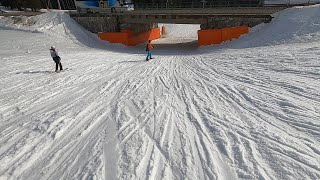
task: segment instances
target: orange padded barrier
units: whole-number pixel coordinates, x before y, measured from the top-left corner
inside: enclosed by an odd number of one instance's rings
[[[220,29],[211,29],[209,30],[198,30],[198,42],[199,46],[203,45],[220,44],[222,41],[222,30]]]
[[[240,35],[249,33],[249,27],[247,26],[240,26],[242,27],[238,27],[238,31],[239,30],[238,32],[240,33]]]
[[[105,40],[111,43],[121,43],[128,46],[134,46],[140,43],[147,42],[148,40],[152,40],[160,38],[160,28],[154,28],[150,30],[142,33],[136,34],[135,34],[129,29],[124,30],[121,32],[113,32],[99,33],[98,36],[100,39]]]
[[[142,33],[137,34],[133,34],[129,39],[129,46],[134,46],[140,43],[147,42],[148,40],[152,40],[160,38],[160,28],[154,28],[150,30]]]
[[[243,26],[239,27],[235,27],[218,29],[200,30],[198,30],[198,45],[200,46],[204,45],[219,44],[225,41],[231,40],[237,38],[238,38],[243,34],[245,34],[249,32],[249,28],[246,26]]]
[[[129,45],[129,42],[130,32],[109,32],[107,33],[99,33],[98,36],[100,39],[108,41],[111,43],[121,43],[127,45]]]
[[[232,28],[223,28],[222,31],[222,41],[232,40],[234,35],[234,32]]]

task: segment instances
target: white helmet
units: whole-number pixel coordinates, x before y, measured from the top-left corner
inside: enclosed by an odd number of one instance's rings
[[[51,49],[55,49],[55,46],[51,46]]]

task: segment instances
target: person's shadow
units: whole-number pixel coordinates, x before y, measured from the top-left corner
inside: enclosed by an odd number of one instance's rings
[[[20,72],[16,72],[16,74],[47,74],[56,73],[53,71],[24,71]]]
[[[139,63],[141,61],[123,61],[119,62],[119,64],[126,63]]]

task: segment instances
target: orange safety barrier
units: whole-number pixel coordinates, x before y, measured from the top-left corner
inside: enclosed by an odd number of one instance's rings
[[[99,33],[98,36],[100,39],[108,41],[111,43],[121,43],[127,45],[129,45],[129,38],[131,33],[129,32],[109,32],[105,33]]]
[[[240,34],[241,32],[241,36],[243,34],[245,34],[249,33],[249,27],[247,26],[240,26],[242,27],[238,27],[239,31]]]
[[[160,38],[160,28],[154,28],[150,30],[142,33],[136,34],[135,34],[129,29],[124,30],[121,32],[113,32],[99,33],[98,36],[100,39],[105,40],[111,43],[121,43],[128,46],[134,46],[140,43],[147,42],[148,40],[152,40]]]
[[[134,46],[140,43],[147,42],[148,40],[152,40],[160,38],[160,28],[154,28],[150,30],[142,33],[137,34],[133,34],[129,39],[129,46]]]
[[[233,32],[234,33],[232,28],[223,28],[222,31],[222,43],[223,41],[232,40],[233,38],[233,34],[234,36]]]
[[[222,30],[220,29],[211,29],[209,30],[198,30],[198,42],[199,46],[203,45],[220,44],[222,41]]]
[[[243,34],[245,34],[249,32],[249,28],[246,26],[243,26],[239,27],[235,27],[218,29],[200,30],[198,32],[198,45],[200,46],[204,45],[219,44],[225,41],[231,40],[237,38],[238,38]]]

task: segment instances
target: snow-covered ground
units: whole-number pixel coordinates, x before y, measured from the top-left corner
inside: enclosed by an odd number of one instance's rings
[[[179,26],[167,25],[168,36],[154,42],[154,59],[148,62],[144,61],[145,53],[143,44],[136,47],[127,47],[103,42],[79,26],[66,14],[55,12],[33,17],[0,18],[0,175],[0,179],[106,179],[211,179],[254,179],[265,180],[320,179],[320,6],[288,9],[278,14],[271,23],[254,27],[249,35],[243,36],[237,40],[219,45],[197,48],[196,35],[199,26]],[[55,45],[60,53],[65,71],[56,74],[49,52],[50,45]],[[181,29],[185,29],[185,33],[180,33]]]

